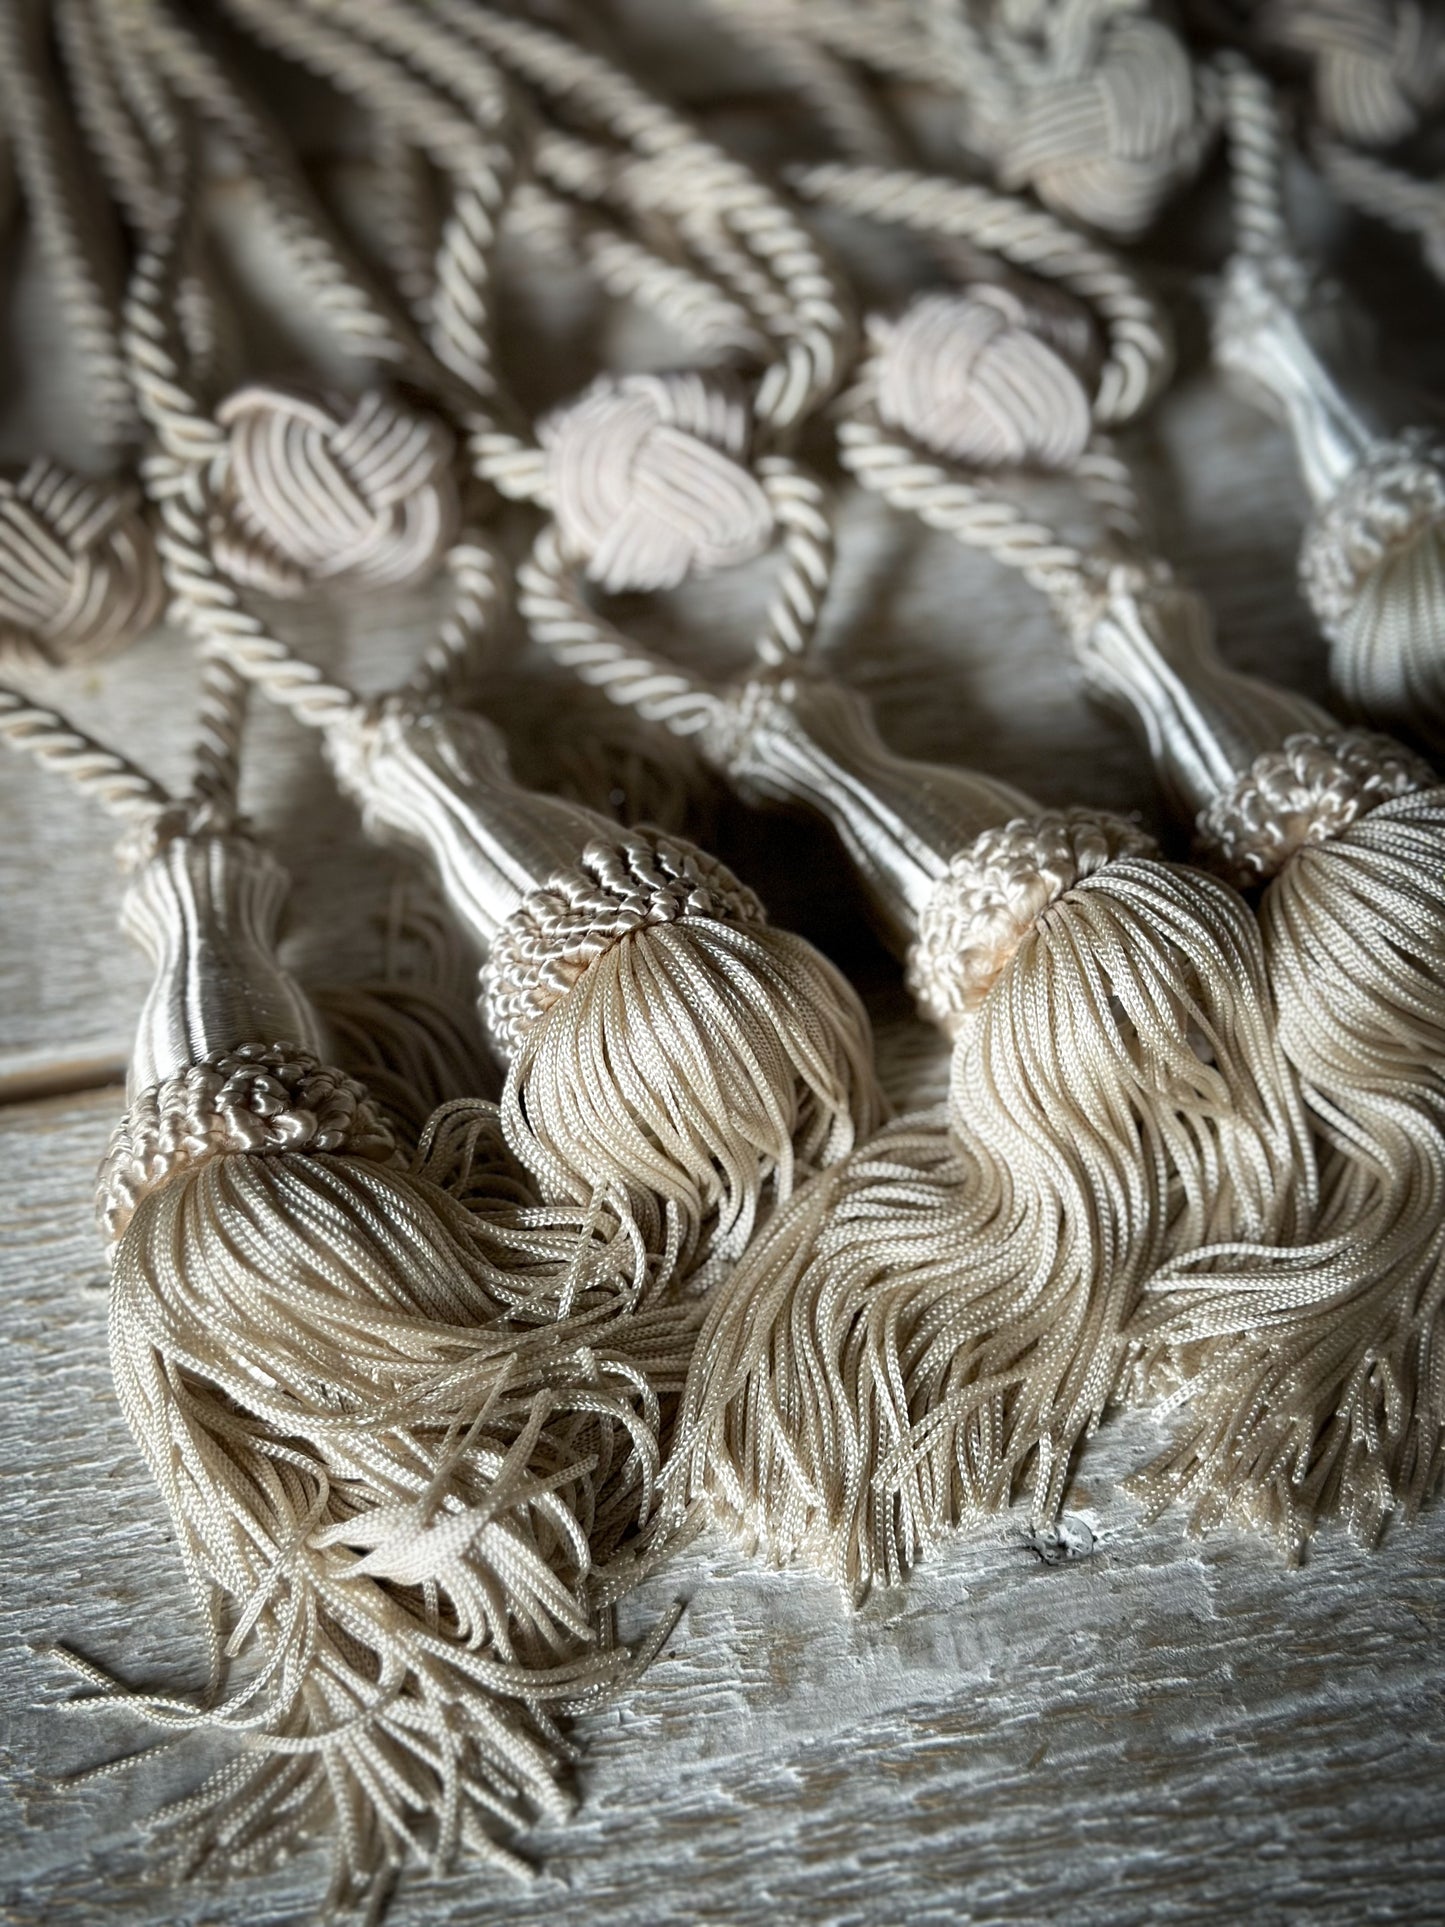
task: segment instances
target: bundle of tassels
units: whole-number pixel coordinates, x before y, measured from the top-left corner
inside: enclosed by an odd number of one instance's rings
[[[1265,962],[1278,1015],[1278,1034],[1328,1149],[1316,1243],[1245,1239],[1248,1271],[1239,1273],[1240,1245],[1176,1256],[1147,1289],[1167,1294],[1188,1279],[1181,1308],[1154,1300],[1125,1349],[1170,1353],[1195,1420],[1179,1450],[1143,1482],[1155,1500],[1192,1492],[1202,1522],[1226,1513],[1274,1529],[1296,1553],[1319,1515],[1341,1513],[1371,1537],[1398,1502],[1412,1509],[1438,1477],[1442,1439],[1436,1326],[1439,1298],[1438,1158],[1445,904],[1440,897],[1439,790],[1427,763],[1386,737],[1342,729],[1307,699],[1227,670],[1214,651],[1207,611],[1145,547],[1128,469],[1105,451],[1079,457],[1075,472],[1102,508],[1109,533],[1098,552],[1080,551],[977,481],[964,482],[891,430],[865,385],[839,436],[844,461],[865,484],[1018,569],[1050,598],[1090,683],[1138,720],[1168,797],[1220,872],[1245,887],[1276,878],[1262,905]],[[1040,348],[1050,339],[1047,319],[1034,328]]]
[[[1124,1327],[1146,1279],[1165,1256],[1227,1236],[1271,1240],[1306,1226],[1313,1204],[1309,1149],[1290,1074],[1277,1047],[1259,942],[1244,902],[1200,873],[1160,863],[1136,826],[1098,811],[1046,811],[1003,784],[890,756],[860,701],[795,659],[731,692],[696,690],[704,746],[746,795],[818,813],[839,833],[924,1013],[957,1041],[947,1117],[898,1127],[824,1178],[772,1227],[715,1301],[694,1362],[675,1477],[681,1502],[702,1494],[777,1556],[823,1562],[853,1592],[901,1575],[941,1533],[970,1514],[1005,1507],[1027,1472],[1040,1519],[1057,1512],[1075,1450],[1116,1389]],[[978,244],[986,235],[1010,264],[1054,262],[1063,287],[1092,293],[1105,340],[1092,396],[1046,333],[1030,334],[1024,297],[1004,283],[922,300],[893,328],[877,330],[872,363],[851,404],[850,422],[900,414],[974,460],[1072,459],[1085,455],[1095,419],[1126,420],[1156,388],[1169,359],[1156,311],[1119,265],[1045,216],[989,194],[913,177],[827,169],[800,184],[876,212],[901,204]],[[619,700],[642,698],[660,670],[591,611],[545,534],[523,574],[522,608],[539,640]],[[1092,348],[1088,310],[1058,317],[1058,336],[1083,359]]]
[[[1151,1401],[1176,1429],[1136,1482],[1150,1517],[1181,1501],[1271,1535],[1297,1558],[1322,1519],[1369,1537],[1427,1498],[1445,1466],[1445,788],[1415,749],[1227,668],[1202,603],[1154,552],[1117,437],[1158,399],[1174,368],[1171,331],[1145,279],[1117,253],[1202,167],[1223,112],[1235,178],[1236,241],[1214,303],[1216,363],[1284,416],[1313,502],[1300,577],[1360,724],[1439,744],[1441,449],[1430,434],[1378,430],[1343,392],[1307,312],[1318,284],[1284,217],[1284,122],[1243,49],[1303,88],[1303,146],[1342,196],[1439,242],[1394,148],[1419,136],[1445,84],[1441,42],[1423,9],[1274,0],[1255,17],[1187,23],[1141,0],[706,0],[705,11],[797,90],[843,159],[787,166],[775,184],[643,86],[611,52],[489,0],[226,0],[223,19],[192,20],[176,0],[55,0],[53,59],[40,8],[0,13],[0,118],[38,241],[95,392],[96,461],[119,480],[62,471],[48,453],[0,489],[0,647],[21,665],[85,659],[144,631],[166,595],[197,651],[203,689],[195,783],[171,798],[141,770],[18,691],[0,690],[0,734],[77,780],[127,824],[125,927],[152,961],[126,1109],[101,1172],[112,1357],[124,1414],[166,1500],[206,1627],[209,1685],[196,1697],[122,1691],[83,1658],[68,1659],[107,1705],[231,1737],[235,1757],[166,1817],[182,1863],[254,1868],[323,1833],[335,1844],[332,1902],[379,1907],[395,1871],[470,1853],[521,1871],[516,1835],[567,1807],[565,1717],[636,1676],[671,1620],[632,1654],[617,1644],[612,1607],[708,1519],[784,1561],[823,1570],[852,1598],[901,1579],[945,1538],[1023,1495],[1040,1526],[1062,1505],[1094,1427],[1115,1404]],[[1055,615],[1088,688],[1139,726],[1166,799],[1213,876],[1089,803],[1052,808],[962,765],[920,764],[887,746],[818,645],[833,576],[834,517],[818,474],[830,426],[844,476],[964,545],[1016,569]],[[238,814],[244,691],[259,687],[321,736],[330,769],[377,839],[421,855],[437,888],[395,931],[377,982],[325,994],[300,987],[276,951],[287,883]],[[679,831],[705,779],[831,828],[919,1009],[952,1051],[944,1101],[887,1123],[863,1006],[848,979]],[[608,298],[638,304],[676,357],[563,385],[508,367],[496,342],[505,236],[537,265],[561,255]],[[221,144],[238,163],[325,368],[263,368],[228,337],[244,264],[218,265],[205,205],[207,152]],[[364,130],[373,192],[355,247],[244,75],[254,41],[341,99]],[[748,663],[730,682],[627,633],[645,598],[752,565],[771,574]],[[285,638],[289,609],[416,591],[434,596],[435,633],[366,696]],[[885,227],[947,277],[895,310],[867,318],[814,225]],[[1000,492],[1003,471],[1073,489],[1093,534],[1068,538]],[[959,151],[981,179],[927,172],[915,91],[948,105]],[[520,782],[499,723],[565,737]],[[548,660],[509,710],[523,638]]]
[[[659,1404],[687,1358],[686,1318],[670,1311],[626,1317],[631,1250],[615,1221],[521,1202],[515,1178],[475,1181],[494,1153],[437,1127],[409,1162],[361,1085],[328,1063],[319,1018],[275,954],[287,880],[235,816],[238,701],[230,671],[214,671],[195,792],[174,802],[137,768],[13,691],[2,694],[0,727],[11,742],[78,781],[127,824],[124,926],[155,970],[132,1057],[127,1107],[100,1172],[98,1209],[111,1254],[111,1355],[121,1409],[165,1497],[208,1635],[210,1688],[195,1702],[157,1692],[122,1694],[83,1660],[71,1663],[104,1694],[173,1733],[204,1728],[237,1738],[237,1757],[170,1816],[169,1845],[181,1863],[256,1864],[321,1828],[336,1838],[335,1901],[357,1901],[413,1854],[442,1865],[461,1850],[514,1864],[499,1833],[566,1806],[557,1716],[625,1676],[632,1661],[606,1640],[604,1565],[647,1520],[659,1461]],[[253,1648],[260,1664],[228,1691],[230,1662]]]

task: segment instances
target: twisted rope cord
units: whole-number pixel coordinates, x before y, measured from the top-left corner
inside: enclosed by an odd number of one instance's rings
[[[941,84],[952,84],[955,77],[951,69],[945,74],[940,67],[940,49],[918,33],[915,0],[870,0],[865,8],[850,0],[782,0],[783,11],[803,30],[811,34],[838,53],[888,78],[937,91]]]
[[[53,16],[78,121],[85,131],[112,194],[132,228],[146,232],[160,216],[159,183],[146,139],[130,109],[115,69],[117,50],[114,44],[112,10],[85,0],[53,0]],[[133,93],[137,83],[132,75],[128,86]]]
[[[441,371],[462,388],[455,402],[473,440],[491,434],[517,441],[511,410],[497,383],[491,339],[491,264],[499,223],[515,174],[514,136],[477,127],[446,91],[409,71],[395,53],[380,50],[364,32],[374,15],[350,15],[345,29],[288,0],[225,0],[229,9],[261,43],[293,60],[363,106],[394,134],[419,148],[447,179],[453,189],[433,270],[427,343]],[[401,29],[389,11],[376,12],[375,29],[389,47]],[[468,70],[467,100],[482,99],[474,74]]]
[[[96,216],[94,201],[83,183],[81,161],[39,42],[37,10],[17,0],[0,9],[0,101],[32,221],[55,282],[59,303],[81,356],[95,409],[91,431],[108,453],[129,448],[136,438],[137,422],[119,338],[119,268],[114,262],[112,240]]]
[[[1163,388],[1174,368],[1170,332],[1159,304],[1114,254],[1045,211],[995,190],[904,170],[826,163],[785,169],[786,184],[801,197],[859,217],[891,223],[932,238],[963,239],[1012,265],[1055,283],[1084,302],[1103,324],[1108,349],[1098,380],[1093,414],[1100,426],[1119,426],[1141,412]]]
[[[142,6],[120,10],[117,18],[145,47],[176,94],[237,151],[292,273],[335,338],[356,358],[425,373],[426,355],[402,314],[370,285],[294,160],[283,134],[163,0],[143,0]]]
[[[126,309],[125,342],[139,407],[159,447],[144,465],[148,491],[162,518],[157,548],[181,618],[204,648],[222,654],[239,672],[312,727],[324,728],[354,713],[359,700],[349,688],[327,681],[318,669],[300,659],[243,606],[238,592],[217,567],[205,540],[212,496],[206,479],[224,452],[219,429],[204,413],[187,382],[175,329],[173,299],[185,251],[188,209],[148,241],[137,264]]]
[[[132,36],[117,26],[114,9],[98,0],[56,0],[56,26],[77,114],[111,194],[134,232],[151,233],[165,218],[165,191],[151,146],[158,129],[173,130],[175,140],[183,138],[150,63],[139,55]],[[202,380],[211,373],[218,356],[218,335],[211,291],[201,273],[189,273],[178,291],[178,311],[192,366]]]
[[[547,133],[539,137],[532,155],[539,178],[520,183],[508,211],[508,230],[527,244],[572,256],[580,252],[598,285],[612,298],[638,303],[709,356],[765,355],[765,339],[745,306],[711,278],[635,236],[605,202],[579,199],[572,185],[586,191],[578,170],[584,170],[593,185],[601,150],[580,141]],[[563,169],[555,164],[564,148],[568,153],[563,186]]]
[[[634,709],[647,721],[663,725],[679,736],[696,735],[719,722],[724,706],[721,696],[684,670],[635,644],[592,609],[582,594],[555,527],[549,524],[539,535],[531,553],[517,570],[518,609],[530,632],[560,665],[619,705]]]
[[[210,658],[203,661],[197,711],[197,739],[193,754],[191,796],[213,822],[233,823],[238,813],[241,752],[249,689],[232,665],[224,660]]]
[[[1278,261],[1293,254],[1285,212],[1283,140],[1278,108],[1268,82],[1239,56],[1225,54],[1219,60],[1231,169],[1236,245],[1241,253],[1263,262]]]
[[[1046,524],[1028,517],[1016,504],[924,454],[916,445],[895,435],[876,420],[866,386],[861,384],[837,428],[840,461],[858,482],[894,506],[1013,569],[1050,600],[1063,618],[1070,621],[1082,595],[1087,595],[1100,577],[1100,560],[1064,540]],[[1107,473],[1111,466],[1105,453],[1102,464]]]
[[[837,383],[852,330],[851,304],[806,228],[758,178],[596,54],[528,23],[501,16],[471,0],[433,0],[433,11],[462,37],[480,45],[552,101],[559,112],[580,114],[641,157],[667,162],[668,211],[685,220],[691,234],[696,224],[711,223],[731,230],[783,291],[792,320],[784,355],[763,374],[756,401],[757,418],[767,436],[782,436],[797,425]]]
[[[503,215],[519,174],[522,135],[511,90],[497,67],[437,24],[428,11],[401,0],[366,0],[362,6],[331,0],[326,13],[353,39],[350,49],[327,29],[311,35],[311,45],[348,77],[348,86],[387,106],[394,127],[401,116],[413,140],[424,133],[433,157],[457,184],[433,266],[430,343],[439,360],[480,396],[494,396],[497,387],[490,333],[492,263]],[[391,62],[390,73],[357,50],[360,41]]]
[[[63,776],[128,826],[143,830],[151,828],[170,807],[172,801],[165,790],[125,757],[98,743],[57,712],[36,703],[12,688],[0,686],[0,736],[47,768]]]
[[[436,282],[436,258],[440,242],[441,211],[428,158],[392,124],[382,123],[374,128],[370,142],[372,158],[371,227],[376,246],[401,299],[424,333],[431,326],[431,304]]]
[[[518,574],[518,608],[532,635],[561,666],[617,703],[682,736],[695,735],[721,723],[729,699],[702,681],[633,642],[591,607],[565,554],[556,528],[545,528]],[[758,474],[781,532],[779,580],[755,646],[756,662],[774,672],[802,663],[815,633],[833,569],[833,528],[822,486],[785,457],[769,456],[758,463]]]
[[[897,140],[870,92],[849,69],[844,59],[812,35],[790,6],[776,4],[776,0],[707,0],[708,10],[720,18],[741,42],[770,57],[777,79],[808,104],[835,145],[851,159],[886,165],[897,158]]]
[[[495,550],[477,533],[467,530],[449,550],[445,564],[453,590],[437,636],[400,692],[422,707],[460,698],[475,672],[480,643],[495,624],[506,597],[504,568]]]
[[[1431,269],[1445,279],[1445,181],[1420,179],[1382,159],[1322,135],[1312,142],[1312,152],[1328,183],[1348,205],[1398,231],[1420,240]]]

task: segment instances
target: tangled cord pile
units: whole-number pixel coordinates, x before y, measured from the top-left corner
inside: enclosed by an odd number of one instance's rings
[[[230,1760],[168,1813],[182,1867],[259,1868],[327,1835],[336,1904],[378,1911],[397,1869],[473,1856],[524,1873],[524,1830],[569,1812],[567,1718],[622,1691],[664,1647],[675,1613],[626,1650],[617,1602],[709,1524],[860,1599],[1026,1497],[1034,1528],[1052,1530],[1096,1427],[1126,1401],[1154,1403],[1174,1431],[1135,1483],[1147,1506],[1267,1533],[1294,1559],[1330,1520],[1370,1541],[1435,1495],[1445,1450],[1445,790],[1428,757],[1445,742],[1445,443],[1361,401],[1290,196],[1293,169],[1439,251],[1438,185],[1423,178],[1445,93],[1445,33],[1414,0],[1272,0],[1248,19],[1117,0],[697,0],[791,91],[771,138],[817,157],[757,173],[608,52],[499,0],[21,0],[0,12],[0,215],[17,214],[65,329],[85,421],[0,477],[0,657],[30,688],[0,689],[0,736],[123,822],[124,927],[151,965],[124,1110],[98,1176],[116,1398],[165,1504],[206,1633],[204,1693],[132,1692],[71,1654],[98,1701],[232,1745]],[[1194,868],[1140,823],[1091,802],[1050,808],[988,774],[898,755],[830,654],[837,483],[984,555],[1042,596],[1085,689],[1137,729]],[[1289,437],[1304,484],[1298,573],[1346,720],[1224,661],[1204,605],[1154,550],[1134,428],[1174,373],[1168,226],[1223,147],[1233,239],[1205,293],[1214,361]],[[366,832],[431,872],[369,979],[319,991],[281,961],[287,880],[240,814],[250,690],[313,730]],[[723,792],[821,820],[846,859],[826,880],[833,930],[871,915],[916,1006],[952,1049],[937,1103],[890,1117],[856,988],[678,820]],[[192,780],[176,795],[49,704],[68,676],[114,655],[107,694],[188,644],[201,672]],[[429,646],[363,695],[306,626],[315,612],[415,632],[400,591],[426,599]],[[364,194],[334,194],[252,87],[279,58],[322,125],[341,104]],[[581,385],[559,378],[555,334],[514,301],[517,266],[593,301]],[[606,303],[641,311],[650,365],[611,365]],[[265,247],[239,245],[216,184],[239,175]],[[731,655],[704,636],[724,598],[752,624]],[[910,267],[902,278],[868,240],[888,229]],[[887,669],[893,637],[858,641]]]

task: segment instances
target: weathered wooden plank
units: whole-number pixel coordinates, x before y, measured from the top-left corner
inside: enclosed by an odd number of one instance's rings
[[[1109,1426],[1087,1457],[1065,1521],[1079,1556],[1049,1565],[1016,1520],[953,1547],[905,1588],[850,1616],[823,1582],[763,1572],[712,1540],[691,1549],[629,1606],[630,1625],[647,1625],[674,1595],[689,1602],[666,1653],[626,1698],[581,1722],[578,1817],[527,1840],[544,1873],[529,1891],[471,1872],[402,1887],[396,1923],[591,1920],[613,1927],[697,1921],[1072,1922],[1425,1920],[1445,1911],[1445,1723],[1438,1664],[1445,1520],[1438,1511],[1372,1556],[1328,1534],[1302,1572],[1284,1571],[1267,1547],[1226,1534],[1200,1547],[1171,1519],[1145,1531],[1116,1485],[1156,1437],[1146,1417]],[[252,1884],[156,1892],[134,1828],[159,1802],[196,1784],[213,1753],[192,1740],[122,1776],[70,1790],[46,1779],[133,1749],[146,1731],[123,1711],[61,1714],[71,1684],[31,1647],[64,1640],[133,1682],[199,1685],[200,1641],[163,1515],[109,1394],[102,1259],[87,1217],[88,1180],[115,1111],[114,1093],[0,1113],[6,1289],[0,1305],[0,1533],[6,1577],[1,1622],[0,1916],[23,1927],[300,1922],[324,1877],[319,1855]]]

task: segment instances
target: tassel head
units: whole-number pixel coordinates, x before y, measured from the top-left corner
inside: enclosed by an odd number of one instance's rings
[[[1440,639],[1445,629],[1445,443],[1422,431],[1375,445],[1337,492],[1316,509],[1301,549],[1301,587],[1332,646],[1332,677],[1347,708],[1381,725],[1445,744],[1445,659]]]
[[[1299,851],[1331,841],[1371,810],[1391,799],[1434,787],[1437,780],[1426,761],[1387,737],[1362,730],[1291,735],[1279,749],[1265,752],[1197,817],[1196,831],[1214,866],[1242,887],[1256,886],[1280,874]]]
[[[953,1036],[985,998],[1038,919],[1068,891],[1118,857],[1154,854],[1154,839],[1126,820],[1106,814],[1072,810],[1016,819],[984,833],[953,859],[919,920],[918,934],[908,954],[908,984],[922,1015]]]
[[[510,1057],[502,1110],[510,1144],[550,1195],[583,1201],[601,1196],[641,1229],[649,1250],[663,1255],[662,1274],[694,1272],[698,1287],[746,1247],[766,1190],[786,1198],[798,1177],[843,1155],[881,1116],[866,1015],[847,980],[803,940],[771,928],[755,898],[726,869],[682,842],[636,831],[597,843],[525,901],[495,942],[483,975],[483,1007],[495,1044]]]

